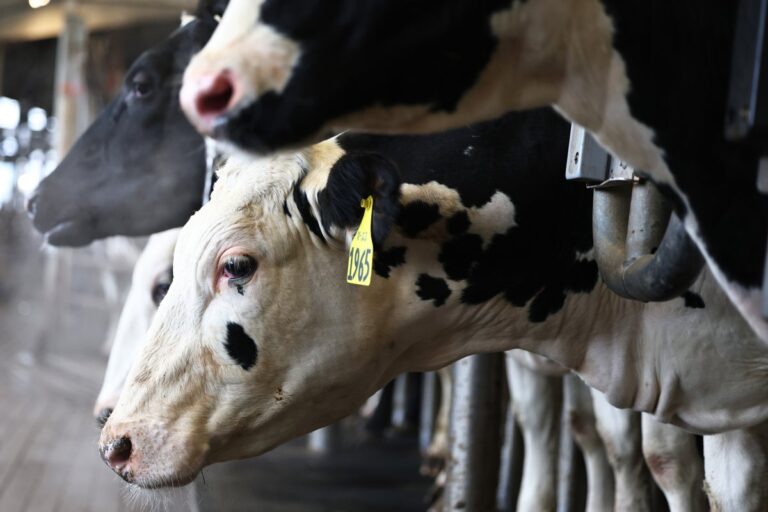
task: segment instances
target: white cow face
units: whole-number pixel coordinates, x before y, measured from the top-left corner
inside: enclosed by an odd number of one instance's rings
[[[210,203],[193,216],[180,234],[174,257],[174,281],[157,312],[141,354],[128,379],[127,386],[101,435],[101,453],[109,465],[126,480],[147,488],[190,482],[203,465],[227,459],[253,456],[350,413],[391,376],[396,351],[384,347],[388,306],[382,298],[391,282],[379,278],[369,289],[345,283],[347,258],[342,246],[361,221],[360,199],[372,194],[375,199],[373,233],[375,241],[382,239],[397,212],[399,192],[395,169],[386,161],[373,155],[347,156],[332,140],[300,153],[247,162],[234,158],[224,167]]]

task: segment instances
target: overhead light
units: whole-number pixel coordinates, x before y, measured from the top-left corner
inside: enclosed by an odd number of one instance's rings
[[[28,0],[29,4],[30,7],[34,9],[46,6],[50,3],[50,0]]]

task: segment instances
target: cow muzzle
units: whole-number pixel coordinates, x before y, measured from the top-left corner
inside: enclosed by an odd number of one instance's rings
[[[192,482],[202,467],[207,450],[207,444],[191,441],[180,432],[168,429],[156,424],[144,423],[118,424],[108,421],[103,430],[99,444],[99,452],[105,463],[126,482],[150,489],[154,488],[182,486]]]
[[[180,100],[182,108],[188,118],[200,133],[207,136],[214,136],[216,126],[224,120],[225,115],[236,107],[240,102],[242,95],[242,88],[231,71],[226,69],[217,73],[186,77],[180,93]]]

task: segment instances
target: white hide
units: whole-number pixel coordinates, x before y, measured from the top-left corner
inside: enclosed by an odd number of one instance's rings
[[[703,461],[697,450],[694,436],[674,426],[660,423],[646,414],[642,414],[642,447],[644,458],[653,478],[664,494],[671,512],[702,512],[706,510],[706,499],[703,491],[704,481]],[[717,460],[713,460],[714,465],[718,464]]]
[[[642,448],[640,414],[634,411],[617,409],[608,403],[602,393],[592,390],[592,399],[596,421],[596,427],[604,443],[608,460],[613,468],[615,480],[615,510],[650,511],[650,484],[643,457]]]
[[[94,415],[99,416],[104,409],[113,409],[120,395],[130,369],[139,352],[140,348],[157,308],[152,299],[152,290],[157,278],[171,267],[175,245],[180,229],[174,229],[150,236],[146,246],[137,260],[132,276],[131,286],[121,313],[110,353],[108,364],[101,389],[94,408]]]
[[[706,483],[706,491],[710,501],[710,507],[713,512],[765,512],[768,501],[768,424],[763,424],[750,429],[739,430],[704,437],[704,451]]]
[[[614,510],[615,484],[613,470],[608,461],[604,444],[597,430],[591,392],[581,379],[574,375],[566,375],[563,380],[564,385],[566,424],[569,427],[575,442],[579,446],[585,462],[587,483],[586,512],[608,512]]]
[[[542,366],[550,370],[553,364],[540,357],[520,351],[508,351],[506,355],[506,364],[510,395],[510,406],[523,438],[524,452],[522,478],[517,504],[517,512],[536,511],[556,511],[556,506],[559,445],[560,418],[562,399],[562,380],[559,376],[548,374],[543,371],[535,371],[520,360],[525,361],[530,364],[536,364],[530,356],[536,357]],[[568,371],[560,367],[561,373]]]

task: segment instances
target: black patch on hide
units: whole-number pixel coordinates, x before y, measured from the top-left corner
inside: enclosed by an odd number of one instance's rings
[[[240,365],[246,371],[250,369],[255,365],[257,357],[257,347],[255,341],[246,333],[241,325],[230,321],[227,325],[227,337],[225,343],[225,347],[230,357]]]
[[[684,303],[685,307],[690,308],[697,309],[701,309],[705,308],[705,304],[701,296],[689,290],[682,294],[682,298],[684,299]]]
[[[374,251],[374,258],[373,263],[374,271],[379,275],[385,278],[389,277],[391,269],[399,266],[405,263],[406,247],[400,246],[396,246],[384,250]]]
[[[451,291],[444,279],[432,277],[427,274],[421,274],[417,281],[417,295],[423,300],[428,301],[432,300],[435,307],[443,306],[450,295]]]

